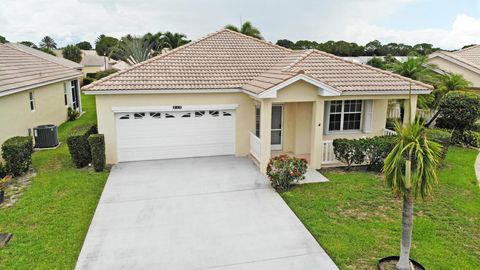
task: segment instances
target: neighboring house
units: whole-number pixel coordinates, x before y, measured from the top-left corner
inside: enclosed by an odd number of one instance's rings
[[[431,93],[431,86],[385,71],[347,61],[339,57],[316,50],[293,51],[270,43],[228,30],[222,30],[215,33],[116,73],[84,87],[84,93],[95,95],[99,133],[105,134],[107,163],[113,163],[129,161],[221,155],[253,156],[264,172],[271,156],[283,152],[308,158],[311,167],[316,168],[335,162],[332,150],[332,140],[336,138],[357,138],[384,134],[388,101],[392,99],[407,100],[410,86],[412,90],[412,104],[416,107],[417,95]]]
[[[47,54],[20,44],[7,43],[0,45],[0,145],[7,139],[14,136],[29,136],[33,127],[44,124],[52,124],[59,125],[67,120],[67,107],[70,106],[81,111],[80,93],[78,80],[82,77],[82,72],[75,68],[79,64]]]
[[[112,69],[119,71],[121,71],[129,68],[131,66],[127,63],[123,61],[119,60],[117,61],[112,65]]]
[[[467,48],[452,52],[444,51],[439,51],[432,53],[429,57],[429,63],[437,65],[440,70],[441,71],[449,73],[457,73],[463,75],[464,78],[472,83],[474,88],[480,89],[480,45],[476,45]]]
[[[99,56],[95,50],[81,50],[82,54],[82,59],[79,65],[82,65],[82,71],[85,77],[87,73],[97,73],[95,72],[111,69],[115,61],[105,56]],[[63,58],[62,50],[55,50],[54,53],[59,57]]]
[[[359,56],[357,57],[342,57],[343,59],[356,63],[363,64],[367,64],[372,58],[377,57],[383,60],[386,57],[382,56]],[[393,58],[402,63],[407,61],[408,60],[408,56],[393,56]]]

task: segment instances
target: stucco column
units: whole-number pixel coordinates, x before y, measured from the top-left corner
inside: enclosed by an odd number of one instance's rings
[[[310,167],[317,169],[321,169],[322,157],[322,147],[323,135],[324,103],[324,99],[319,101],[314,101],[312,105],[312,117],[311,144],[310,163]]]
[[[405,126],[410,122],[408,121],[413,122],[415,119],[416,112],[417,106],[417,95],[412,95],[411,98],[412,110],[410,110],[410,104],[409,99],[405,99],[404,102],[404,107],[405,111],[404,112],[403,125]],[[410,113],[411,111],[412,113],[412,114]]]
[[[262,172],[266,172],[266,168],[270,159],[271,155],[271,128],[272,106],[272,100],[262,100],[260,110],[260,129],[261,149],[261,153],[260,168]]]

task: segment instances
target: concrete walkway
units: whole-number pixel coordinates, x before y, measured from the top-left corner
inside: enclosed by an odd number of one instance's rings
[[[267,180],[247,158],[226,156],[216,157],[122,163],[115,166],[112,170],[96,211],[75,269],[215,269],[226,270],[249,269],[297,269],[338,269],[333,262],[282,199],[270,186]]]

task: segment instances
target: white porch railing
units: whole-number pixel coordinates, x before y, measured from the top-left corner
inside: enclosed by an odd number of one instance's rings
[[[392,136],[398,135],[397,134],[394,130],[386,129],[387,128],[383,129],[383,135]]]
[[[322,144],[322,164],[329,164],[336,163],[340,162],[336,159],[333,149],[333,140],[329,140],[327,141],[323,141]]]
[[[401,118],[401,109],[399,105],[397,104],[395,104],[399,106],[393,106],[388,108],[387,114],[387,118],[393,119],[397,119]]]
[[[417,109],[416,112],[417,116],[421,117],[423,119],[427,122],[431,120],[435,114],[436,112],[436,111],[420,109]]]
[[[256,135],[251,132],[250,133],[250,152],[253,157],[259,161],[261,160],[261,140]]]

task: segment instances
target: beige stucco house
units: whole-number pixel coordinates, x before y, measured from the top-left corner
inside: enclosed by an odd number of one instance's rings
[[[468,47],[464,49],[452,52],[442,51],[438,51],[431,54],[428,61],[429,63],[437,65],[439,69],[445,72],[461,74],[464,78],[472,83],[474,88],[480,89],[480,45],[473,45],[475,46]]]
[[[141,160],[220,155],[251,156],[264,171],[271,156],[280,153],[288,153],[307,158],[311,167],[316,168],[336,162],[332,150],[332,140],[336,138],[357,138],[384,134],[385,130],[388,100],[407,99],[410,87],[413,95],[412,105],[416,107],[417,95],[431,93],[431,86],[381,70],[348,61],[330,54],[315,50],[294,51],[228,30],[222,30],[131,67],[84,87],[84,94],[95,95],[99,132],[105,134],[107,163]]]
[[[52,124],[59,125],[67,120],[67,107],[70,106],[81,111],[80,93],[78,80],[83,74],[71,63],[64,64],[65,59],[61,59],[36,50],[20,44],[8,43],[0,45],[0,145],[10,137],[31,135],[33,127],[44,124]]]

